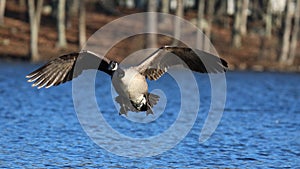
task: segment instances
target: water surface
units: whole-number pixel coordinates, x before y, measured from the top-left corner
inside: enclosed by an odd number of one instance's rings
[[[300,167],[300,75],[293,73],[278,73],[230,72],[226,73],[227,83],[227,100],[225,110],[221,121],[215,133],[203,144],[198,143],[199,133],[202,127],[210,105],[210,84],[207,76],[195,74],[200,87],[201,105],[196,122],[187,136],[174,148],[158,156],[143,158],[128,158],[115,155],[101,148],[90,139],[80,125],[73,106],[72,93],[72,83],[67,83],[55,88],[38,90],[31,88],[24,76],[38,66],[24,63],[0,62],[0,168],[58,168],[68,167],[77,168],[119,168],[123,167],[132,168],[240,168],[295,168]],[[115,129],[129,136],[138,137],[153,136],[166,130],[176,119],[178,113],[171,111],[179,106],[177,100],[179,93],[176,86],[172,84],[172,79],[166,76],[155,83],[151,82],[150,87],[154,89],[161,86],[168,97],[173,97],[167,104],[166,111],[155,121],[143,124],[130,121],[123,117],[118,115],[111,98],[106,98],[105,92],[110,91],[109,77],[101,72],[97,77],[96,83],[97,101],[104,102],[105,107],[101,107],[103,115],[109,124]]]

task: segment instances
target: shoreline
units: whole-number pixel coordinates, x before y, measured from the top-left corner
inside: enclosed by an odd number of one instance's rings
[[[269,67],[265,67],[261,65],[246,65],[248,66],[243,65],[239,67],[240,66],[237,66],[233,67],[229,62],[230,66],[228,72],[251,72],[255,72],[259,73],[262,72],[281,73],[300,73],[300,64],[297,68],[297,66],[289,66],[275,67],[277,66]],[[31,62],[29,57],[21,57],[15,56],[17,57],[8,56],[4,56],[0,55],[0,62],[3,63],[7,62],[8,63],[13,63],[11,62],[18,63],[23,63],[30,64],[34,65],[34,64],[38,65],[40,64],[41,65],[46,63],[50,60],[47,60],[47,59],[36,62]]]
[[[292,65],[283,64],[277,61],[280,44],[278,37],[274,36],[268,39],[261,36],[254,31],[255,25],[249,24],[249,33],[241,39],[243,45],[239,48],[233,48],[231,45],[231,32],[229,28],[225,28],[216,23],[213,23],[211,34],[211,42],[214,46],[220,57],[226,59],[229,64],[229,69],[235,71],[251,70],[258,72],[266,71],[277,72],[300,72],[300,45],[298,41],[295,63]],[[30,30],[28,20],[26,17],[26,9],[20,9],[11,1],[7,1],[6,14],[4,20],[4,25],[0,26],[0,60],[20,61],[25,62],[31,62],[29,56],[29,50]],[[67,48],[61,49],[57,49],[57,38],[56,19],[43,15],[42,17],[38,42],[39,44],[39,52],[41,56],[41,63],[64,54],[80,51],[78,36],[78,18],[71,18],[71,26],[67,28],[66,32],[67,44]],[[94,9],[91,9],[87,11],[87,28],[86,33],[88,38],[100,28],[110,22],[128,14],[132,14],[139,11],[121,9],[122,15],[114,16],[104,14]],[[137,50],[144,48],[145,44],[145,37],[141,36],[135,36],[137,37],[125,39],[115,45],[107,54],[107,58],[118,56],[116,61],[120,61],[125,57]],[[158,45],[164,46],[172,44],[172,39],[165,37],[158,37]],[[194,11],[190,11],[185,14],[185,19],[192,22],[198,14]],[[127,45],[129,44],[137,44],[135,45]]]

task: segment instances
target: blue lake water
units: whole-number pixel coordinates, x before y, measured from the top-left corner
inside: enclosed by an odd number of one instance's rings
[[[26,82],[25,75],[39,66],[25,63],[0,62],[0,168],[118,168],[296,168],[300,167],[300,74],[292,73],[280,73],[230,72],[226,73],[227,85],[227,96],[225,109],[221,121],[213,135],[204,144],[198,144],[199,134],[204,123],[210,104],[210,85],[207,75],[194,74],[200,88],[201,103],[199,112],[194,126],[185,138],[173,148],[157,156],[138,158],[131,158],[119,156],[105,150],[93,142],[83,130],[78,119],[73,105],[72,94],[72,83],[67,83],[57,87],[39,90],[31,88],[31,84]],[[110,91],[109,77],[100,72],[96,80],[96,88],[97,102],[104,102],[101,107],[103,116],[112,127],[126,135],[136,137],[153,136],[166,130],[176,119],[178,113],[169,113],[178,107],[177,99],[178,93],[170,77],[165,76],[157,82],[150,82],[150,88],[162,87],[167,96],[174,98],[168,100],[166,111],[157,119],[150,123],[135,123],[119,115],[110,96],[106,96],[102,91]],[[124,149],[125,152],[131,149]]]

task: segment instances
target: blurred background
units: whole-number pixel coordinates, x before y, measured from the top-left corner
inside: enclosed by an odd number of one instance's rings
[[[154,11],[173,14],[183,18],[194,24],[202,30],[211,41],[219,53],[219,55],[229,61],[231,69],[265,71],[263,70],[300,71],[300,53],[298,45],[300,5],[298,0],[264,0],[260,1],[248,0],[156,0],[152,1],[142,0],[33,0],[0,0],[0,57],[6,59],[16,59],[36,62],[48,60],[53,57],[70,52],[79,51],[86,41],[86,39],[105,24],[123,16],[139,12]],[[137,36],[129,40],[134,40],[139,42],[140,46],[129,46],[125,39],[124,42],[116,45],[117,49],[112,49],[112,53],[116,50],[125,55],[120,57],[125,57],[140,48],[145,48],[150,46],[157,47],[164,45],[172,45],[176,44],[176,40],[165,37],[158,37],[151,40],[145,36]],[[149,25],[161,26],[165,22],[158,19],[155,21],[149,19]],[[177,30],[173,30],[175,35]]]

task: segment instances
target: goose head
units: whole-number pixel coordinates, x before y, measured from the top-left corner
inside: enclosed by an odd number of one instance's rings
[[[112,61],[109,63],[108,70],[113,72],[113,76],[115,77],[122,78],[126,75],[125,74],[124,70],[123,70],[120,68],[118,63],[114,61]]]

